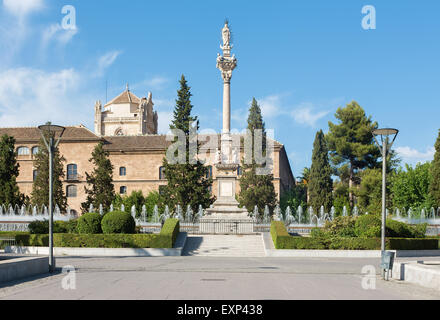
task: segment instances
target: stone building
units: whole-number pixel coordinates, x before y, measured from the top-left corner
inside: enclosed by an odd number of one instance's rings
[[[64,164],[64,189],[68,199],[68,204],[71,209],[80,212],[81,203],[85,201],[86,172],[91,173],[94,167],[89,161],[94,148],[100,141],[104,142],[105,149],[109,152],[111,161],[114,167],[114,182],[116,194],[129,194],[133,191],[141,190],[145,195],[152,191],[160,191],[160,187],[168,182],[162,172],[163,159],[171,142],[167,141],[166,136],[157,134],[157,114],[153,109],[153,102],[150,93],[148,98],[138,99],[131,91],[127,90],[104,107],[104,112],[96,107],[95,126],[96,133],[82,125],[67,127],[59,146],[60,152],[66,160]],[[34,156],[38,151],[38,145],[41,135],[37,127],[24,127],[22,128],[0,128],[0,135],[8,134],[16,139],[16,147],[20,169],[20,173],[17,179],[21,192],[30,196],[34,178],[37,173],[34,166]],[[284,146],[275,141],[274,146],[273,163],[274,187],[279,196],[294,185],[295,181],[289,163]],[[214,180],[212,191],[217,196],[217,169],[215,165],[215,154],[214,147],[209,150],[202,150],[200,158],[211,168],[210,172]],[[215,140],[214,144],[220,146],[221,135],[208,137]],[[144,106],[145,113],[141,115],[139,111]],[[125,112],[126,117],[117,117]],[[240,155],[243,155],[243,147],[241,147]],[[238,180],[236,189],[239,193]],[[125,102],[131,98],[131,103]]]
[[[127,84],[127,89],[118,96],[106,104],[103,109],[100,100],[95,105],[95,134],[99,136],[113,136],[136,135],[157,134],[158,120],[157,112],[153,111],[152,93],[149,93],[147,98],[140,99],[130,91]]]
[[[87,199],[84,189],[86,185],[86,172],[91,173],[93,169],[93,164],[89,162],[94,148],[100,141],[104,142],[104,148],[109,152],[111,161],[114,167],[113,173],[115,192],[123,195],[140,190],[146,195],[152,191],[160,191],[160,186],[166,185],[167,181],[162,171],[163,159],[170,144],[165,135],[152,134],[136,135],[114,135],[116,131],[112,130],[112,135],[98,135],[82,125],[67,127],[59,146],[60,152],[66,160],[64,164],[65,177],[63,183],[65,192],[68,198],[68,204],[70,208],[80,213],[81,203]],[[20,171],[17,181],[21,191],[25,194],[31,196],[34,177],[37,173],[34,166],[34,156],[38,151],[38,146],[41,135],[37,127],[24,127],[22,128],[0,128],[0,135],[8,134],[16,139],[16,147]],[[278,142],[274,143],[273,163],[274,187],[279,196],[292,187],[295,183],[284,146]],[[215,165],[215,152],[211,150],[202,150],[200,160],[206,160],[206,165],[211,167],[210,173],[214,181],[212,191],[214,195],[218,195],[217,169]],[[125,133],[134,128],[132,120],[123,120],[118,123],[118,129]],[[220,145],[221,138],[218,134],[215,141]],[[237,180],[236,192],[239,193],[239,185]],[[240,154],[243,155],[243,147]]]

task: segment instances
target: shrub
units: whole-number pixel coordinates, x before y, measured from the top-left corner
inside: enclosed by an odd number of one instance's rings
[[[35,221],[30,223],[28,227],[31,234],[49,234],[49,223],[48,219],[43,221]],[[68,232],[68,222],[62,221],[54,221],[53,226],[53,233],[64,233]]]
[[[33,221],[35,222],[31,222],[28,227],[30,233],[33,234],[48,234],[49,232],[49,222],[47,221]]]
[[[424,224],[419,224],[415,226],[410,226],[414,238],[426,238],[426,234],[428,225],[428,223],[422,223]]]
[[[357,220],[353,217],[347,216],[349,217],[337,217],[332,221],[331,222],[327,221],[323,229],[323,231],[328,233],[332,236],[345,237],[354,237],[355,235],[355,221]]]
[[[362,215],[356,219],[355,226],[355,235],[359,237],[368,238],[373,238],[380,237],[381,235],[381,220],[379,216],[375,215]]]
[[[78,219],[72,219],[74,220],[70,220],[67,224],[67,233],[78,233],[77,227],[78,223]]]
[[[386,224],[386,233],[387,237],[394,238],[414,238],[413,233],[409,225],[405,224],[405,223],[389,219],[387,219]]]
[[[77,232],[81,234],[98,234],[102,233],[101,224],[102,216],[98,213],[87,213],[83,215],[77,220]]]
[[[172,248],[176,240],[180,230],[180,223],[178,219],[168,219],[164,224],[161,230],[160,234],[163,239],[166,239],[166,242],[163,244],[165,248],[170,247],[168,248]]]
[[[120,211],[112,211],[114,212],[107,213],[102,220],[101,224],[103,233],[108,234],[134,234],[136,225],[133,217],[128,213]]]

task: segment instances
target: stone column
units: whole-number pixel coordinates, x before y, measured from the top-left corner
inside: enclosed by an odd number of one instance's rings
[[[223,133],[225,134],[229,134],[230,132],[231,115],[230,114],[231,110],[230,103],[231,102],[230,95],[230,80],[225,79],[224,82],[223,103]]]

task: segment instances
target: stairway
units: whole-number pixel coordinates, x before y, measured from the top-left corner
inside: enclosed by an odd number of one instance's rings
[[[202,256],[225,257],[264,257],[265,255],[263,240],[262,235],[188,235],[185,246],[182,253],[183,256]]]

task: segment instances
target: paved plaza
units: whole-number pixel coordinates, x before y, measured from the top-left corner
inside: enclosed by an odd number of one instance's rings
[[[362,267],[369,265],[378,266],[380,259],[364,259],[284,258],[236,258],[214,257],[102,258],[57,258],[57,267],[74,266],[76,270],[75,290],[65,290],[62,285],[66,275],[60,272],[52,276],[45,276],[21,282],[7,284],[0,287],[0,299],[133,299],[148,300],[152,299],[169,300],[233,300],[244,299],[248,300],[275,299],[287,300],[294,299],[440,299],[440,292],[396,281],[384,282],[376,275],[376,290],[365,290],[362,286],[363,280]]]

